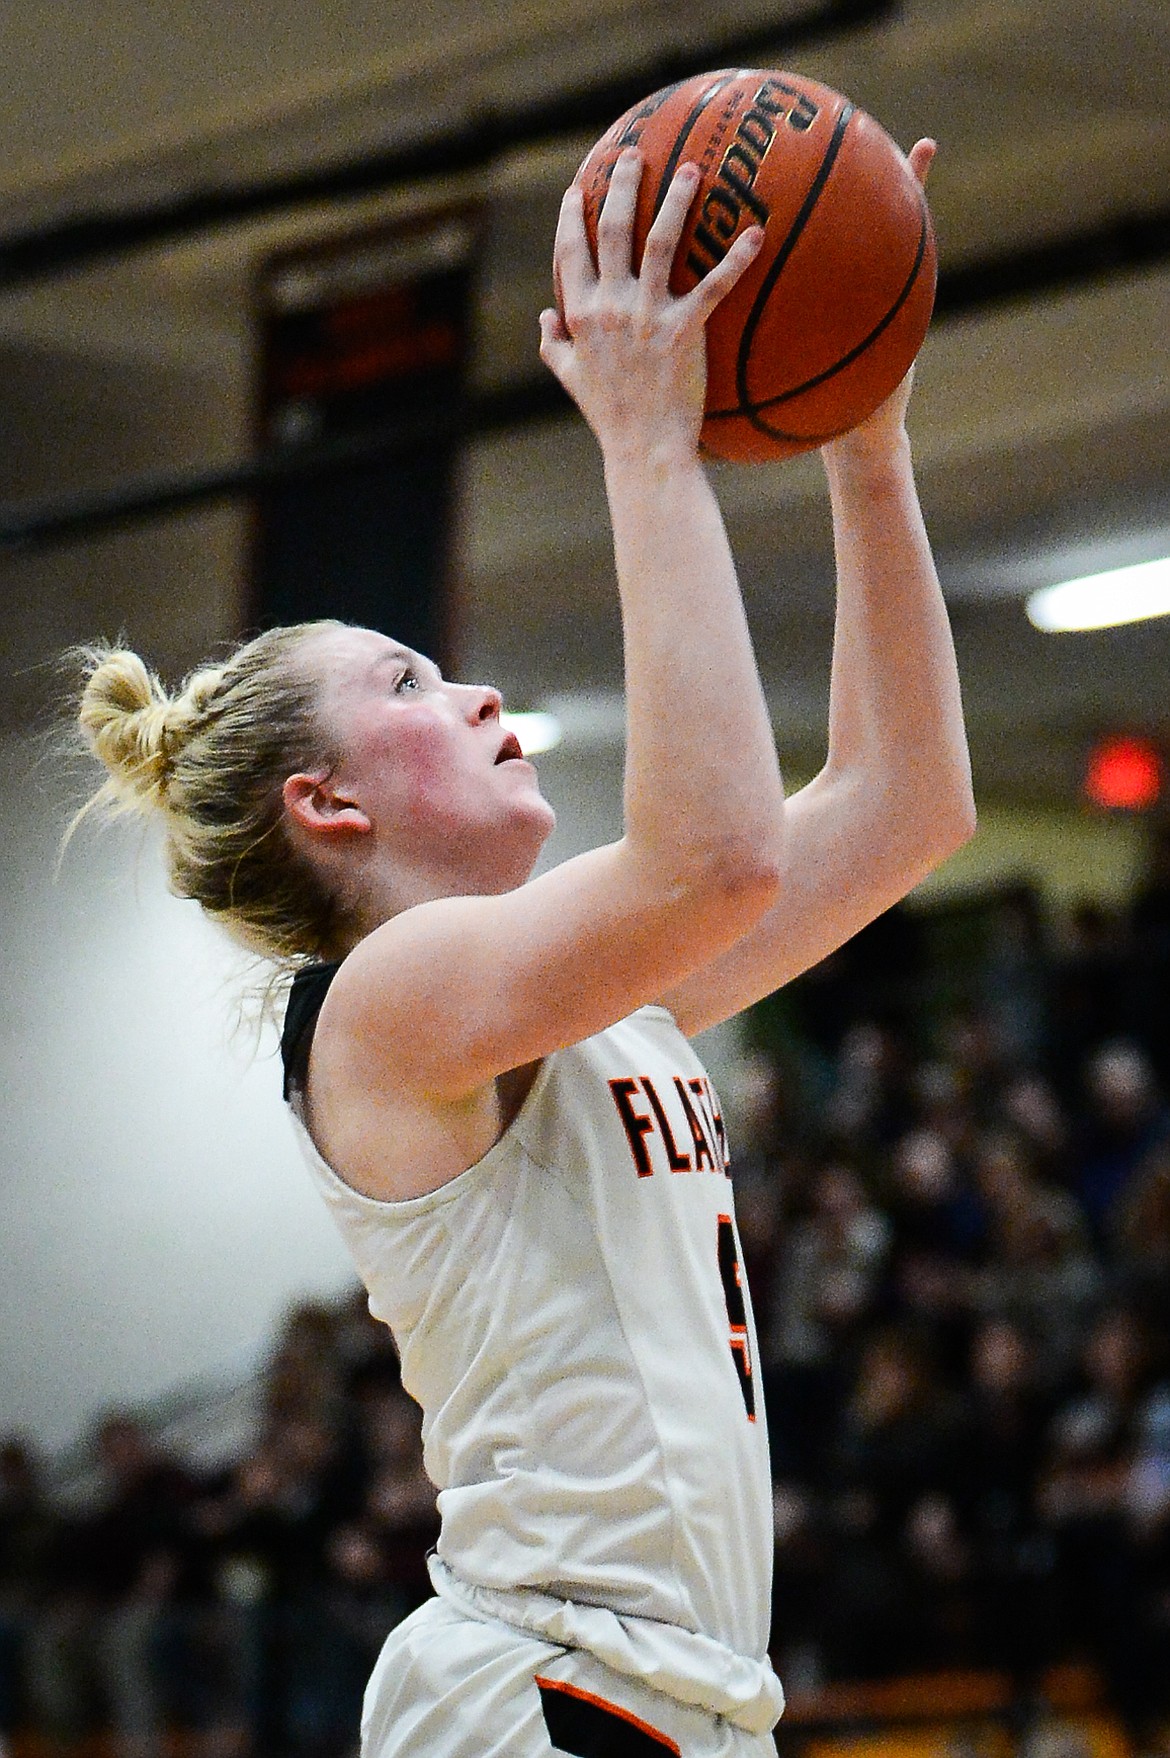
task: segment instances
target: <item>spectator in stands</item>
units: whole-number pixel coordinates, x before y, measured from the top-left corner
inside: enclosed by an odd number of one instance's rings
[[[868,1198],[857,1172],[846,1164],[836,1162],[821,1166],[813,1175],[807,1214],[793,1222],[781,1249],[773,1287],[773,1305],[766,1324],[765,1381],[777,1473],[809,1479],[818,1473],[825,1439],[855,1345],[874,1302],[889,1241],[889,1222]]]
[[[1157,1453],[1161,1409],[1170,1396],[1170,1386],[1151,1385],[1149,1344],[1134,1313],[1124,1306],[1104,1310],[1090,1332],[1083,1352],[1080,1384],[1055,1416],[1039,1478],[1039,1508],[1057,1543],[1057,1570],[1067,1643],[1085,1645],[1104,1669],[1112,1699],[1133,1729],[1145,1727],[1154,1712],[1159,1689],[1165,1686],[1165,1650],[1157,1663],[1154,1619],[1165,1616],[1165,1576],[1159,1593],[1149,1567],[1161,1550],[1156,1537],[1165,1511],[1156,1495],[1148,1505],[1134,1492],[1143,1475],[1143,1463]]]
[[[775,1550],[773,1579],[772,1650],[783,1666],[786,1689],[790,1702],[817,1689],[825,1683],[825,1622],[822,1612],[827,1557],[825,1508],[820,1498],[807,1486],[790,1479],[775,1482],[773,1502],[773,1523]]]
[[[911,1122],[912,1110],[907,1091],[907,1062],[903,1044],[894,1028],[861,1015],[841,1033],[830,1086],[823,1103],[823,1128],[827,1140],[848,1154],[860,1157],[889,1142]]]
[[[424,1557],[438,1536],[438,1520],[435,1489],[422,1467],[421,1410],[399,1385],[365,1388],[361,1402],[367,1461],[366,1492],[358,1515],[378,1545],[384,1561],[384,1582],[396,1605],[396,1622],[429,1596],[430,1588]]]
[[[1055,956],[1052,975],[1051,1037],[1047,1047],[1047,1062],[1065,1102],[1079,1096],[1081,1073],[1092,1050],[1101,1043],[1125,1033],[1131,1027],[1126,995],[1127,942],[1124,923],[1096,903],[1086,902],[1073,909],[1065,927],[1063,944]]]
[[[1157,1147],[1170,1141],[1170,1111],[1157,1085],[1148,1056],[1140,1045],[1130,1040],[1116,1040],[1101,1045],[1089,1059],[1086,1070],[1086,1104],[1075,1155],[1076,1194],[1097,1242],[1106,1239],[1109,1211],[1124,1199],[1124,1192],[1140,1162]]]
[[[931,1336],[941,1368],[951,1380],[960,1374],[966,1351],[974,1258],[984,1232],[984,1212],[961,1173],[958,1159],[951,1143],[939,1128],[918,1126],[899,1137],[889,1158],[885,1189],[892,1236],[887,1282],[889,1307],[899,1320]]]
[[[954,1146],[940,1129],[920,1126],[906,1132],[897,1141],[889,1158],[886,1201],[899,1243],[935,1252],[953,1264],[971,1259],[983,1232],[982,1215],[960,1176]]]
[[[1062,1187],[1068,1179],[1068,1159],[1069,1124],[1053,1086],[1046,1076],[1034,1069],[1007,1074],[998,1096],[997,1121],[1017,1138],[1036,1174],[1045,1184]]]
[[[235,1607],[235,1620],[246,1657],[240,1680],[251,1695],[257,1737],[262,1747],[290,1753],[313,1749],[314,1711],[304,1696],[316,1661],[318,1604],[325,1575],[325,1549],[329,1533],[348,1510],[341,1435],[314,1416],[292,1412],[281,1397],[282,1411],[254,1450],[204,1502],[198,1519],[225,1599]]]
[[[1145,1048],[1163,1089],[1170,1090],[1170,1007],[1166,1006],[1170,987],[1170,821],[1164,820],[1154,828],[1148,873],[1133,900],[1129,915],[1131,950],[1131,1029]]]
[[[1170,1348],[1170,1143],[1156,1147],[1137,1167],[1129,1183],[1115,1203],[1109,1215],[1109,1259],[1118,1291],[1146,1320],[1151,1330],[1162,1339],[1163,1353]]]
[[[27,1443],[15,1437],[0,1445],[0,1745],[20,1725],[26,1709],[22,1685],[27,1631],[40,1606],[46,1586],[46,1571],[55,1535],[55,1524],[34,1454]]]
[[[986,941],[979,989],[982,1006],[989,1022],[999,1058],[1005,1064],[1034,1066],[1046,1047],[1049,1035],[1050,963],[1047,955],[1046,930],[1038,896],[1030,884],[1019,884],[1006,887],[997,898],[986,927]]]
[[[142,1426],[128,1415],[112,1415],[101,1422],[94,1441],[99,1485],[91,1507],[60,1525],[49,1570],[50,1591],[29,1631],[28,1676],[29,1690],[48,1728],[60,1742],[75,1738],[97,1716],[111,1725],[119,1758],[156,1758],[168,1712],[159,1660],[168,1615],[188,1552],[187,1516],[193,1493],[192,1479],[182,1468],[156,1450]]]
[[[302,1418],[330,1429],[340,1418],[344,1396],[336,1339],[337,1319],[328,1308],[316,1303],[305,1303],[294,1308],[285,1321],[265,1376],[266,1408],[271,1421]]]
[[[972,1337],[968,1382],[960,1422],[958,1510],[972,1549],[972,1603],[975,1621],[974,1651],[982,1664],[1006,1668],[1026,1683],[1053,1654],[1050,1582],[1054,1550],[1039,1528],[1035,1503],[1035,1489],[1053,1402],[1037,1370],[1037,1348],[1018,1323],[999,1315],[980,1321]]]
[[[907,1516],[901,1543],[906,1602],[907,1648],[902,1669],[954,1668],[971,1665],[977,1655],[978,1637],[974,1589],[974,1557],[972,1547],[962,1528],[954,1496],[937,1489],[921,1497]]]
[[[1072,1369],[1085,1327],[1104,1284],[1079,1207],[1065,1193],[1038,1183],[1020,1152],[1002,1140],[980,1159],[981,1187],[989,1212],[989,1253],[972,1286],[974,1307],[980,1314],[1007,1316],[1019,1324],[1036,1340],[1041,1379],[1052,1387],[1060,1384]]]
[[[852,1392],[842,1412],[829,1457],[832,1528],[836,1535],[827,1564],[823,1611],[830,1668],[836,1674],[871,1676],[913,1665],[916,1632],[922,1633],[913,1579],[915,1557],[934,1546],[934,1562],[945,1572],[942,1553],[950,1548],[953,1521],[949,1507],[960,1478],[958,1456],[960,1410],[940,1384],[925,1344],[906,1330],[891,1327],[871,1335],[864,1345]],[[942,1502],[949,1504],[940,1521],[937,1512]]]

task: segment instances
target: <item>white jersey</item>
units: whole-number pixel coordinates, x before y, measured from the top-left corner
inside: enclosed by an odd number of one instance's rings
[[[647,1007],[596,1036],[547,1056],[517,1117],[481,1161],[431,1194],[399,1202],[373,1201],[338,1179],[299,1127],[306,1157],[356,1261],[374,1315],[389,1324],[400,1352],[403,1385],[422,1407],[425,1465],[437,1488],[441,1525],[434,1584],[501,1617],[523,1600],[529,1629],[544,1616],[583,1647],[604,1646],[602,1607],[623,1641],[647,1619],[719,1657],[731,1696],[720,1712],[771,1727],[784,1701],[766,1661],[773,1543],[771,1482],[753,1324],[735,1228],[725,1135],[717,1098],[700,1063],[665,1008]]]

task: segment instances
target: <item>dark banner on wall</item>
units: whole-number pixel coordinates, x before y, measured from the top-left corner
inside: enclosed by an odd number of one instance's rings
[[[471,275],[476,236],[475,212],[458,208],[274,257],[264,268],[258,285],[259,413],[263,445],[292,453],[327,448],[333,460],[312,473],[264,491],[257,499],[253,560],[253,622],[263,626],[328,616],[375,627],[449,665],[454,641],[446,592],[455,453],[451,439],[427,437],[426,422],[462,394],[468,351]],[[391,433],[401,426],[416,436],[407,448],[358,462],[344,459],[345,441],[375,431]]]

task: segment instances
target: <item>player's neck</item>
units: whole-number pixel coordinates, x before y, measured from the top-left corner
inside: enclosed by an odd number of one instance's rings
[[[412,907],[444,898],[500,895],[521,885],[530,875],[531,861],[516,862],[509,866],[499,860],[462,860],[434,866],[422,861],[406,862],[399,858],[385,861],[371,860],[362,876],[360,895],[351,901],[345,913],[352,926],[346,936],[346,952],[367,935]]]

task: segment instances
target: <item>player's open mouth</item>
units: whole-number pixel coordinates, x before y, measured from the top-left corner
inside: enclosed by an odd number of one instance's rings
[[[512,760],[523,760],[523,750],[515,734],[509,733],[505,738],[495,760],[496,765]]]

